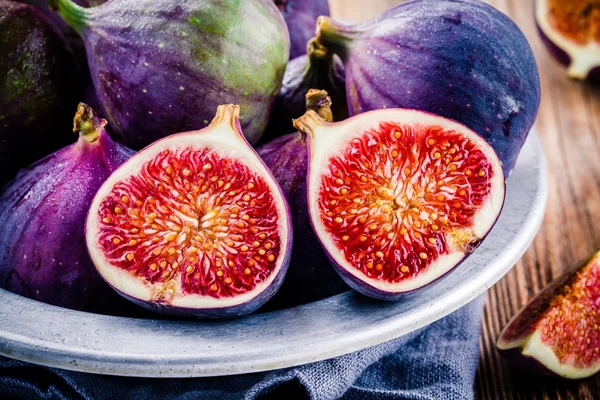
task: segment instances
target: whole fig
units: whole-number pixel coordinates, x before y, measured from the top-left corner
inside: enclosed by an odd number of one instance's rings
[[[85,44],[90,71],[98,97],[116,134],[129,146],[138,149],[170,134],[201,128],[208,125],[218,105],[225,103],[239,103],[242,109],[241,124],[250,143],[256,143],[266,128],[273,99],[280,87],[289,55],[289,39],[284,20],[273,3],[265,0],[185,0],[176,2],[168,0],[113,0],[93,8],[83,8],[68,0],[50,0],[61,15],[82,37]]]
[[[118,313],[126,303],[118,297],[97,273],[89,257],[85,243],[85,219],[93,197],[104,180],[122,163],[132,155],[132,151],[112,141],[104,129],[106,121],[99,119],[88,106],[80,103],[75,119],[74,131],[79,132],[79,140],[23,170],[0,196],[0,287],[29,298],[64,307],[88,311]]]
[[[320,44],[314,38],[307,44],[307,55],[301,56],[293,60],[289,63],[284,76],[282,87],[275,100],[273,111],[267,130],[262,139],[265,142],[294,131],[292,120],[301,116],[306,110],[306,93],[313,88],[317,88],[326,91],[332,102],[332,109],[334,120],[339,121],[348,118],[348,112],[346,104],[345,75],[343,64],[339,58]]]
[[[77,103],[78,89],[71,78],[77,71],[77,64],[71,51],[63,36],[40,11],[31,6],[4,0],[0,0],[0,187],[15,175],[17,170],[63,146],[69,142],[68,128],[72,117],[71,105],[74,109]]]
[[[307,42],[314,36],[315,26],[315,22],[319,16],[330,16],[328,0],[273,0],[283,15],[289,30],[291,42],[290,51],[290,59],[294,59],[305,54]]]
[[[354,25],[345,24],[326,17],[319,18],[317,30],[320,43],[337,53],[345,63],[349,113],[353,115],[376,109],[400,107],[427,111],[462,123],[486,139],[498,153],[507,176],[513,168],[520,150],[535,120],[540,102],[540,85],[538,71],[532,50],[519,28],[506,16],[483,2],[472,0],[413,0],[398,5],[370,22]]]

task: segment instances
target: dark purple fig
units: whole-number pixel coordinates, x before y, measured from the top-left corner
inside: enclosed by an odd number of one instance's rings
[[[295,132],[278,138],[258,148],[257,151],[281,187],[289,203],[292,216],[294,235],[294,242],[291,261],[288,273],[282,287],[269,306],[275,308],[284,308],[317,300],[337,294],[348,288],[336,273],[323,249],[312,228],[307,206],[308,197],[306,184],[308,169],[308,151],[305,133]],[[305,109],[312,109],[319,113],[325,120],[332,121],[331,99],[327,96],[327,92],[314,90],[305,95]]]
[[[107,179],[92,202],[87,222],[86,237],[89,252],[100,275],[124,297],[149,310],[167,314],[214,318],[242,316],[257,310],[275,294],[283,281],[290,261],[292,230],[289,208],[281,189],[263,162],[245,139],[240,127],[239,106],[222,104],[210,125],[202,130],[175,134],[154,143],[135,155]]]
[[[306,53],[307,42],[314,36],[315,28],[315,22],[319,16],[329,16],[330,12],[327,0],[273,0],[283,15],[289,30],[291,42],[290,51],[290,59],[294,59]]]
[[[600,252],[596,252],[593,256],[577,265],[542,291],[514,317],[504,329],[496,345],[508,361],[517,367],[548,375],[559,376],[570,379],[583,379],[600,372]]]
[[[568,67],[567,74],[571,79],[582,79],[590,78],[596,82],[600,77],[600,9],[596,0],[536,0],[536,22],[543,41],[557,60]]]
[[[282,88],[275,99],[272,115],[266,132],[262,139],[265,142],[294,131],[292,120],[304,114],[306,110],[306,94],[311,88],[325,89],[332,101],[333,114],[334,120],[340,121],[349,117],[346,104],[345,75],[344,67],[338,57],[319,44],[314,38],[307,44],[307,55],[301,56],[293,60],[289,63],[284,76]]]
[[[21,171],[15,180],[7,186],[0,199],[0,287],[33,299],[68,308],[98,312],[120,313],[124,303],[98,275],[89,257],[85,243],[85,220],[93,197],[102,183],[117,167],[131,156],[133,152],[111,140],[104,128],[106,121],[99,119],[87,105],[80,104],[75,118],[74,131],[79,132],[79,141],[51,155]]]
[[[96,7],[86,9],[76,5],[70,0],[50,0],[62,16],[84,38],[89,66],[98,97],[114,130],[125,143],[134,148],[139,149],[167,135],[208,125],[217,106],[223,103],[236,103],[242,106],[241,122],[249,142],[256,143],[266,128],[273,99],[279,90],[289,55],[289,39],[283,18],[272,2],[264,0],[230,0],[220,1],[202,0],[179,2],[168,0],[112,0]]]
[[[507,176],[513,168],[520,150],[536,118],[540,100],[540,82],[533,53],[524,35],[508,17],[483,2],[472,0],[414,0],[398,5],[372,21],[350,26],[323,16],[318,23],[318,41],[341,56],[345,65],[349,112],[352,116],[370,110],[399,107],[422,110],[461,122],[486,139],[498,153]]]
[[[45,16],[32,6],[8,1],[0,0],[0,187],[15,175],[17,170],[69,143],[71,139],[68,133],[72,117],[72,111],[77,105],[78,91],[72,77],[77,71],[77,63],[64,38]]]
[[[471,254],[495,224],[504,203],[505,184],[501,163],[492,147],[480,136],[463,125],[436,115],[414,110],[388,109],[363,113],[338,123],[328,123],[312,110],[294,122],[296,127],[307,134],[309,143],[308,208],[313,228],[335,268],[348,285],[367,296],[384,300],[398,300],[405,293],[417,290],[447,274]]]

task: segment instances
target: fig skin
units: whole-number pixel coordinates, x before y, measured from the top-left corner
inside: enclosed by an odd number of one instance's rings
[[[72,76],[77,73],[77,63],[64,37],[40,11],[31,6],[4,0],[0,0],[0,187],[13,178],[19,169],[69,143],[72,139],[69,129],[79,93]]]
[[[315,29],[315,22],[319,16],[330,16],[329,4],[327,0],[273,0],[282,13],[289,30],[291,42],[290,49],[290,60],[294,59],[305,54],[307,44],[314,35]]]
[[[413,0],[396,6],[372,21],[357,25],[348,25],[325,18],[320,18],[317,29],[319,42],[339,55],[345,63],[349,113],[353,115],[374,109],[399,107],[427,111],[462,123],[486,139],[495,149],[504,165],[506,177],[514,166],[519,152],[536,118],[540,100],[540,85],[538,71],[532,50],[519,28],[506,16],[487,4],[471,0],[441,1]]]
[[[75,121],[75,131],[80,131],[79,141],[37,162],[19,173],[15,180],[10,183],[0,197],[0,287],[20,295],[51,304],[78,310],[119,314],[126,310],[127,303],[118,297],[97,273],[87,252],[84,230],[87,213],[93,197],[104,180],[122,163],[132,155],[132,151],[112,141],[104,129],[105,121],[98,118],[88,106],[80,104]]]
[[[52,5],[73,28],[80,33],[86,46],[87,57],[96,92],[111,125],[118,137],[131,148],[139,149],[169,134],[203,128],[208,125],[217,106],[224,103],[236,103],[242,106],[242,126],[249,141],[256,144],[266,127],[274,97],[279,90],[289,55],[289,39],[284,20],[272,2],[264,0],[202,0],[174,2],[169,0],[112,0],[99,6],[87,9],[77,6],[70,0],[50,0]]]
[[[339,121],[346,119],[348,115],[346,103],[345,74],[344,67],[339,57],[335,55],[322,46],[314,38],[307,44],[307,55],[301,56],[289,62],[284,76],[282,87],[275,99],[273,110],[269,124],[261,142],[265,143],[295,130],[292,121],[305,113],[306,109],[306,93],[313,88],[317,88],[326,91],[331,99],[333,116],[334,120]]]
[[[600,255],[600,251],[576,265],[551,283],[538,294],[516,314],[503,330],[497,343],[497,348],[509,363],[521,369],[543,375],[572,379],[582,379],[596,374],[600,368],[600,360],[595,361],[597,365],[583,368],[560,362],[553,348],[541,338],[535,338],[540,331],[539,323],[544,323],[547,318],[553,318],[555,329],[561,328],[560,324],[577,323],[569,313],[553,307],[562,307],[564,299],[568,302],[576,302],[578,308],[597,302],[599,292],[598,285]],[[563,335],[561,339],[572,343],[581,338],[580,343],[587,338],[587,342],[592,349],[597,347],[598,335],[594,335],[594,327],[587,324],[579,323],[580,331],[576,329],[576,336],[572,337]],[[600,323],[597,310],[587,310],[587,314],[595,312],[596,324]],[[582,328],[587,328],[592,331],[584,332]],[[564,326],[558,332],[564,333]],[[586,287],[582,291],[578,291],[582,286]],[[540,330],[544,331],[544,324]],[[531,345],[533,339],[535,343]]]
[[[257,152],[269,168],[282,189],[289,205],[292,217],[295,239],[292,251],[291,261],[286,278],[280,291],[266,307],[272,308],[286,308],[314,301],[341,293],[349,288],[335,271],[321,245],[312,227],[307,206],[308,202],[307,185],[309,155],[306,135],[300,132],[296,132],[278,138],[258,148]],[[313,109],[322,114],[325,119],[331,120],[330,100],[326,91],[313,91],[306,95],[305,108]]]

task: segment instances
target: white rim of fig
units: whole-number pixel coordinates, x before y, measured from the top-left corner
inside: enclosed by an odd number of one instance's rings
[[[323,245],[332,258],[348,272],[363,282],[381,291],[394,294],[408,292],[422,287],[451,271],[467,255],[461,251],[456,251],[438,258],[426,271],[415,278],[397,283],[391,283],[370,278],[361,271],[348,263],[330,238],[329,234],[321,220],[318,205],[318,196],[321,177],[332,154],[337,154],[353,139],[360,136],[366,131],[379,128],[381,122],[438,126],[464,134],[481,149],[491,163],[497,179],[492,179],[492,195],[476,214],[472,234],[481,239],[488,233],[495,223],[503,206],[505,194],[505,185],[502,165],[492,147],[481,137],[463,125],[436,115],[414,110],[400,109],[385,109],[372,111],[358,115],[340,123],[329,124],[323,121],[322,125],[315,126],[309,142],[311,154],[309,184],[309,210],[314,227]]]
[[[570,56],[571,60],[567,73],[569,77],[577,79],[586,79],[590,71],[596,67],[600,66],[600,45],[594,40],[592,40],[584,46],[578,44],[566,38],[555,30],[549,23],[547,17],[549,11],[547,6],[548,0],[536,0],[536,20],[541,30],[549,39],[553,43]]]
[[[288,225],[288,215],[287,206],[282,193],[268,169],[240,131],[236,128],[239,112],[238,106],[226,105],[224,116],[220,121],[201,130],[181,133],[164,138],[142,150],[127,161],[108,178],[98,191],[92,203],[86,225],[86,238],[88,250],[95,266],[102,277],[118,291],[133,298],[151,303],[154,285],[147,283],[124,270],[114,266],[107,260],[97,241],[99,218],[98,212],[92,212],[99,209],[101,203],[109,194],[117,183],[139,173],[142,165],[166,149],[179,149],[186,146],[199,149],[207,147],[219,152],[224,157],[238,160],[253,170],[257,175],[265,177],[272,194],[280,217],[278,222],[281,241],[281,249],[274,269],[270,276],[252,290],[239,296],[220,298],[183,293],[178,285],[170,306],[193,309],[204,309],[227,308],[243,304],[257,297],[269,287],[280,272],[290,245],[290,229]]]
[[[521,348],[521,354],[528,357],[532,357],[544,366],[549,370],[563,377],[571,379],[580,379],[592,376],[600,371],[600,365],[588,368],[578,368],[568,364],[562,364],[557,357],[552,349],[541,341],[541,334],[537,331],[534,333],[524,338],[511,342],[506,342],[500,338],[497,344],[498,349],[504,351]]]

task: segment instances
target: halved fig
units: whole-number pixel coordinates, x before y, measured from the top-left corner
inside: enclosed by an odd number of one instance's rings
[[[568,66],[568,76],[575,79],[587,79],[591,74],[600,75],[596,71],[600,66],[600,3],[596,0],[536,0],[536,21],[545,43],[556,58],[562,63]]]
[[[291,219],[288,206],[280,188],[266,167],[245,139],[240,127],[238,105],[220,105],[212,123],[203,130],[172,135],[155,143],[135,155],[112,175],[100,189],[92,204],[88,218],[86,237],[89,252],[100,275],[123,296],[144,307],[165,313],[218,318],[244,315],[253,312],[269,300],[280,287],[289,263],[292,237]]]
[[[485,140],[464,126],[441,117],[413,110],[389,109],[364,113],[340,123],[327,123],[312,110],[294,122],[296,127],[309,135],[310,155],[308,185],[310,217],[316,233],[340,275],[352,287],[365,295],[384,300],[397,300],[403,293],[416,290],[434,281],[449,272],[470,254],[493,226],[503,206],[505,187],[502,165],[493,149]]]
[[[580,263],[541,292],[512,319],[503,331],[497,343],[498,348],[514,366],[545,374],[556,375],[571,379],[582,379],[593,375],[600,371],[600,251],[590,258]]]

